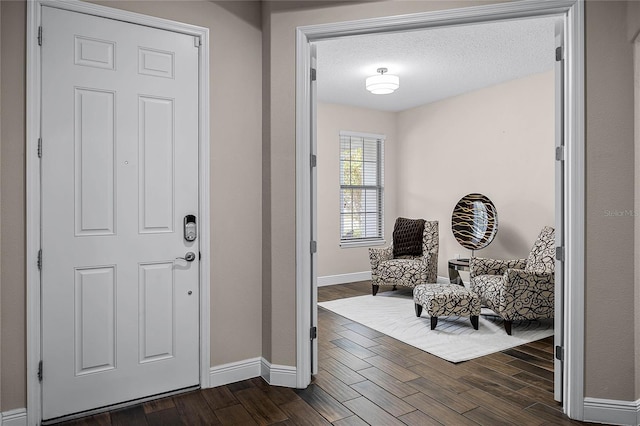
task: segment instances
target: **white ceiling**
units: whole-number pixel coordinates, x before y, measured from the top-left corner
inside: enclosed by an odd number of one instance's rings
[[[551,17],[442,28],[396,33],[345,37],[317,42],[317,85],[318,101],[349,105],[386,111],[400,111],[503,82],[550,70],[554,67],[555,54],[554,27],[558,19]],[[400,76],[400,88],[393,93],[388,95],[373,95],[365,90],[365,78],[376,73],[379,67],[387,67],[388,73]]]

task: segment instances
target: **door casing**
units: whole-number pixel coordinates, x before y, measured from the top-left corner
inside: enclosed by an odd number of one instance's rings
[[[26,148],[26,228],[27,332],[27,425],[38,425],[42,417],[41,397],[42,391],[38,376],[38,367],[41,360],[41,278],[37,260],[40,247],[41,224],[40,207],[41,188],[40,179],[40,160],[38,156],[38,140],[40,136],[41,76],[40,47],[38,41],[38,30],[41,24],[41,9],[43,5],[127,22],[190,35],[200,40],[198,72],[199,94],[198,98],[199,172],[199,205],[200,249],[201,257],[199,273],[200,287],[200,387],[205,388],[210,386],[210,182],[210,151],[209,146],[210,132],[209,77],[209,29],[192,25],[74,0],[35,0],[27,2],[27,45]],[[46,43],[46,34],[43,34],[43,43]]]
[[[312,266],[313,258],[309,250],[312,239],[313,219],[311,196],[311,180],[312,122],[313,99],[309,76],[311,72],[311,43],[325,39],[346,36],[392,32],[522,18],[558,16],[563,18],[566,54],[564,102],[565,120],[565,213],[564,217],[565,251],[563,318],[564,332],[563,410],[571,419],[583,420],[584,414],[584,240],[585,218],[584,209],[585,189],[584,95],[584,0],[560,0],[552,2],[544,0],[526,0],[490,5],[334,23],[298,27],[296,33],[296,271],[296,322],[297,326],[296,383],[298,388],[305,388],[310,382],[312,371],[312,347],[309,343],[309,329],[313,326],[310,302],[316,289]]]

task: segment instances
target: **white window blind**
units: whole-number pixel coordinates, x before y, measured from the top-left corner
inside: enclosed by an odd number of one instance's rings
[[[383,240],[383,227],[384,153],[384,136],[344,132],[340,132],[340,195],[341,243],[373,242]]]

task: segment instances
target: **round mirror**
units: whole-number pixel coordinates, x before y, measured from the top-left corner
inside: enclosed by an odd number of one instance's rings
[[[489,245],[492,241],[497,233],[498,223],[497,212],[495,207],[491,200],[482,194],[473,193],[465,196],[457,203],[453,211],[452,218],[452,232],[457,241],[465,248],[473,250],[481,249]]]

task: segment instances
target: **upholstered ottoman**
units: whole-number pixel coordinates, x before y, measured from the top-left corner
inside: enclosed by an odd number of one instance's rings
[[[431,330],[435,329],[439,316],[469,316],[474,329],[478,330],[478,321],[481,308],[479,297],[474,293],[466,289],[464,286],[455,284],[421,284],[414,287],[413,294],[416,316],[420,318],[423,307],[431,318]]]

